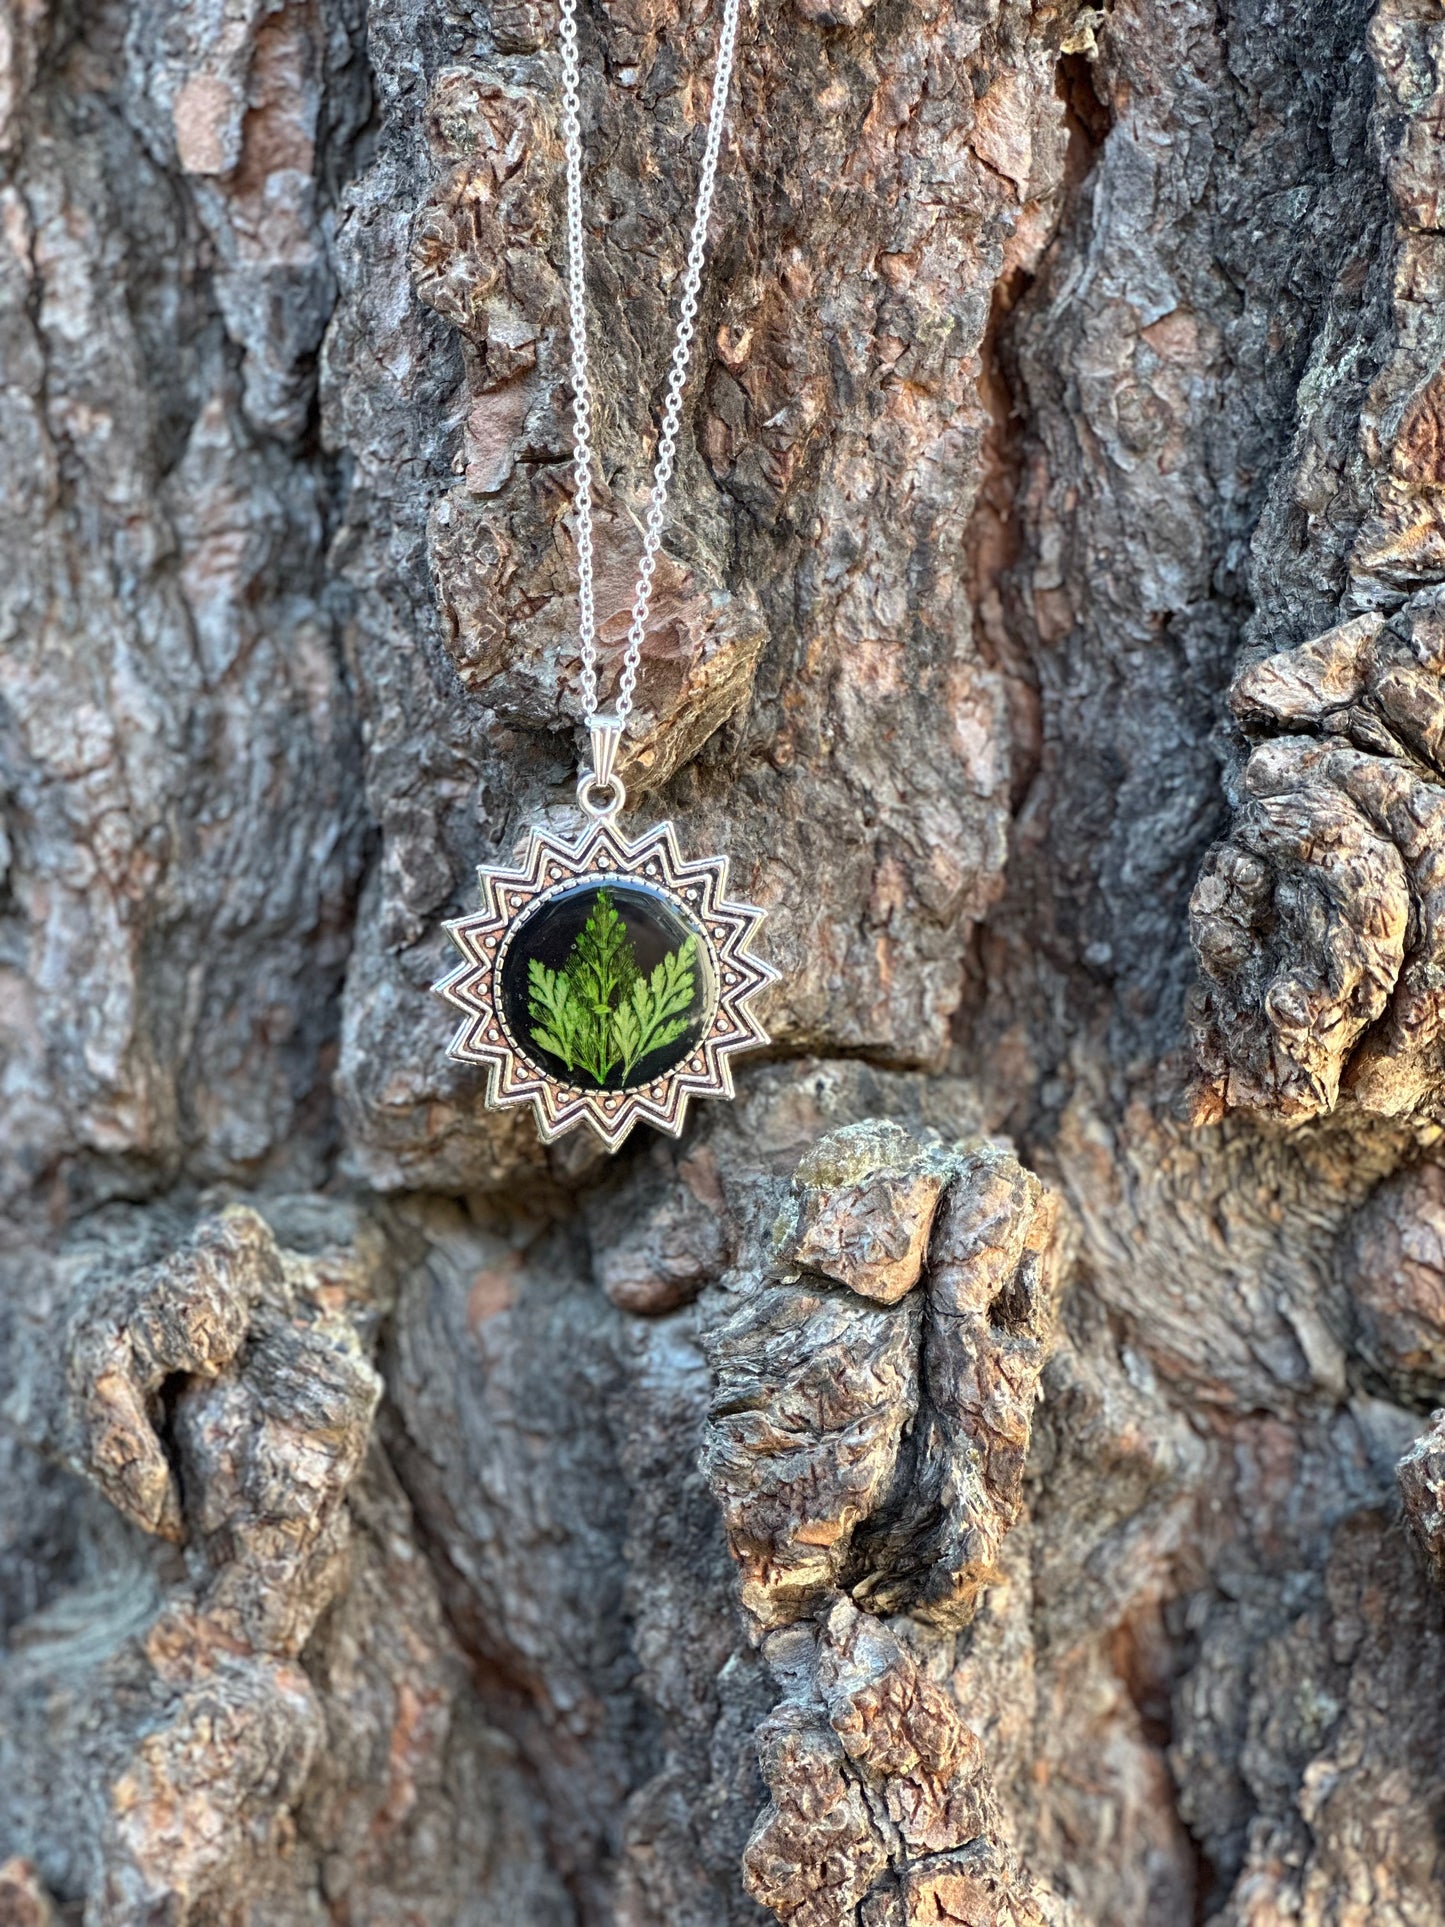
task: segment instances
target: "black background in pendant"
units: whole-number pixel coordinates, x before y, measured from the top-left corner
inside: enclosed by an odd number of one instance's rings
[[[527,1057],[554,1079],[586,1089],[624,1090],[644,1085],[681,1063],[703,1036],[714,998],[707,946],[702,931],[661,894],[640,883],[598,885],[583,880],[534,908],[515,929],[502,969],[502,1003],[509,1033]],[[698,939],[692,965],[692,997],[678,1013],[685,1027],[675,1039],[640,1056],[628,1069],[616,1061],[602,1080],[575,1053],[572,1063],[536,1042],[535,1031],[543,1026],[533,1019],[529,967],[533,959],[554,973],[567,971],[576,982],[579,945],[584,954],[596,942],[586,937],[586,926],[604,894],[622,924],[621,932],[612,929],[613,941],[621,936],[620,961],[625,973],[631,964],[649,989],[654,968],[692,936]],[[614,1036],[599,1036],[607,1019],[597,1016],[582,1041],[582,1055],[601,1046],[603,1063],[618,1047]]]

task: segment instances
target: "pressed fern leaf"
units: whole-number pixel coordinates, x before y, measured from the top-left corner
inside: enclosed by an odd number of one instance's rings
[[[617,997],[626,992],[639,974],[631,939],[607,889],[601,891],[564,967],[575,994],[586,1006],[598,1011],[610,1011]]]
[[[577,1031],[577,1059],[601,1086],[621,1059],[614,1038],[613,1010],[639,976],[631,939],[608,891],[601,890],[585,925],[577,937],[564,968],[574,999],[581,1011]]]
[[[627,999],[614,1016],[614,1027],[626,1075],[637,1061],[676,1040],[687,1030],[687,1014],[694,996],[696,939],[690,935],[679,949],[666,955],[655,967],[648,979],[639,975],[631,986]]]
[[[638,967],[630,933],[605,888],[598,897],[561,970],[554,971],[534,959],[528,965],[529,1009],[532,1039],[538,1046],[559,1058],[570,1073],[581,1069],[601,1087],[619,1065],[625,1078],[639,1060],[684,1035],[694,994],[697,939],[690,936],[645,976]]]
[[[573,998],[571,985],[565,973],[554,971],[533,958],[528,965],[529,1011],[533,1041],[562,1060],[570,1073],[575,1067],[578,1039],[579,1020],[584,1014]]]

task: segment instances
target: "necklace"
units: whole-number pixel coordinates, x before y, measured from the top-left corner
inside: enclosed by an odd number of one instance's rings
[[[480,867],[481,910],[444,925],[464,959],[434,988],[465,1015],[449,1049],[454,1059],[486,1066],[488,1107],[531,1104],[544,1142],[586,1122],[614,1152],[639,1121],[678,1135],[690,1097],[733,1097],[731,1056],[769,1041],[749,1004],[779,974],[752,951],[764,912],[727,897],[728,858],[683,859],[672,823],[663,821],[630,842],[617,824],[627,797],[616,764],[636,685],[673,471],[742,0],[724,0],[712,99],[629,629],[613,711],[600,714],[593,572],[591,394],[583,265],[582,168],[577,0],[560,0],[569,323],[574,414],[573,465],[582,696],[593,761],[578,777],[578,804],[588,823],[576,838],[533,826],[514,867]]]

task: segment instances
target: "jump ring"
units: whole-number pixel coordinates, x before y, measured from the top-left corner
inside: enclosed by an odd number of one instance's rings
[[[626,791],[622,780],[614,773],[608,786],[611,800],[605,803],[595,802],[593,794],[599,787],[595,776],[589,770],[579,779],[577,795],[579,805],[584,812],[595,820],[607,820],[620,813],[626,803]]]

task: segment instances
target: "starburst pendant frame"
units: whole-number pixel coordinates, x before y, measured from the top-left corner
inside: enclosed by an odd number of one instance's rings
[[[584,1122],[615,1152],[635,1125],[644,1122],[674,1136],[681,1132],[690,1097],[734,1097],[731,1056],[767,1044],[767,1033],[749,1005],[779,974],[751,951],[765,912],[727,898],[728,857],[717,856],[689,862],[682,859],[673,825],[665,821],[629,843],[610,819],[591,824],[575,840],[536,826],[530,831],[517,868],[482,866],[478,872],[483,908],[443,925],[464,960],[433,988],[465,1015],[448,1050],[453,1059],[487,1068],[486,1104],[493,1109],[532,1103],[542,1141],[550,1143]],[[589,1089],[561,1080],[533,1060],[509,1026],[502,977],[512,939],[539,906],[584,883],[595,887],[641,885],[670,902],[705,950],[715,994],[700,1039],[675,1066],[643,1085],[623,1090]]]

